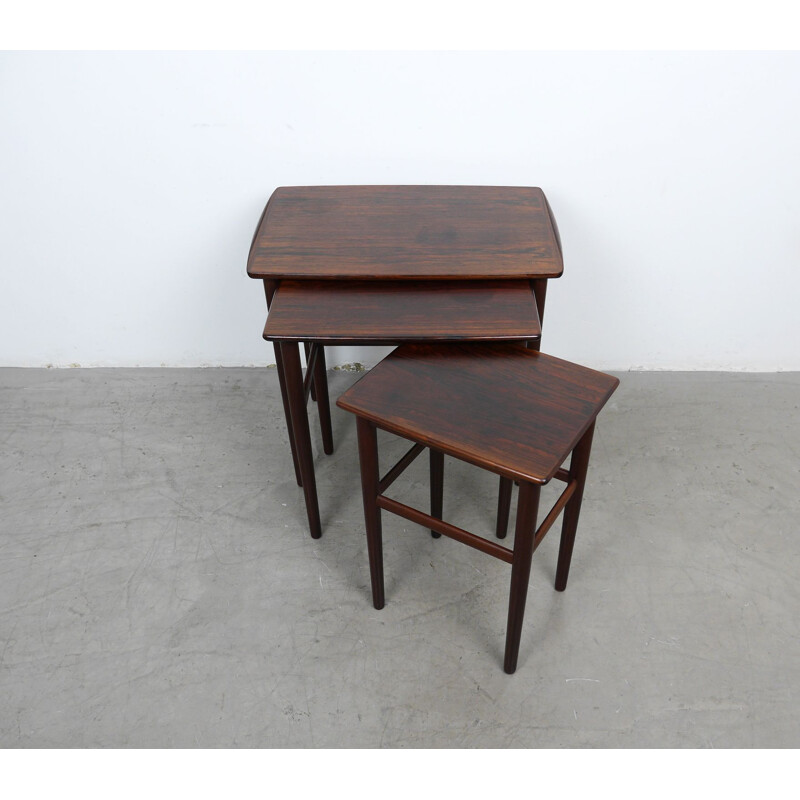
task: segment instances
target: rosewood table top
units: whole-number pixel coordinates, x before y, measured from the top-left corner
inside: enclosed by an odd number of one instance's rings
[[[514,341],[539,340],[541,329],[535,298],[528,280],[458,281],[354,281],[284,280],[273,297],[263,337],[271,341],[313,341],[323,344],[391,344],[408,341]]]
[[[279,280],[288,278],[333,280],[538,279],[559,278],[563,265],[557,230],[543,191],[536,187],[424,186],[332,186],[280,187],[272,193],[255,235],[248,260],[247,274],[254,279]]]
[[[549,482],[619,384],[618,378],[519,346],[490,344],[452,344],[405,344],[394,351],[337,399],[337,405],[387,430],[511,478],[541,484]]]

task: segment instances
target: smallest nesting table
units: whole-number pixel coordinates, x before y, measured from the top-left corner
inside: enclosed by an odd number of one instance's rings
[[[564,515],[555,584],[557,591],[565,590],[586,478],[596,417],[620,382],[614,377],[516,345],[406,345],[397,349],[341,396],[336,404],[356,415],[364,507],[374,607],[384,607],[381,508],[512,564],[504,669],[510,674],[516,670],[532,554],[563,509]],[[431,515],[386,496],[385,491],[424,448],[461,459],[519,483],[519,497],[513,550],[442,521],[443,461],[439,462],[438,475],[432,475]],[[382,479],[379,470],[376,427],[416,443]],[[554,478],[564,481],[567,487],[536,529],[540,487]],[[569,469],[561,468],[571,453]]]

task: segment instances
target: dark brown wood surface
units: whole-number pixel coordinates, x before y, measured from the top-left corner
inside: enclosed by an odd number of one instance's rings
[[[294,441],[295,447],[296,468],[304,494],[311,538],[320,538],[322,533],[310,436],[309,424],[303,387],[302,371],[298,344],[281,342],[276,345],[276,354],[280,351],[280,361],[284,375],[286,392],[290,411],[287,421],[290,427],[290,441]]]
[[[534,544],[534,530],[536,525],[540,495],[540,486],[522,481],[519,490],[519,495],[512,566],[504,662],[504,671],[508,674],[513,674],[516,670],[528,589]]]
[[[530,340],[538,338],[541,332],[535,297],[527,280],[487,281],[383,281],[349,282],[310,281],[283,281],[272,299],[264,334],[265,339],[294,341],[309,340],[324,343],[366,343],[423,340]]]
[[[480,344],[401,345],[339,398],[337,405],[395,433],[506,476],[541,484],[549,481],[591,424],[619,383],[617,378],[517,345]]]
[[[563,265],[557,232],[542,189],[529,187],[444,186],[315,186],[277,188],[270,198],[255,235],[248,260],[247,274],[254,278],[384,279],[393,280],[417,279],[554,278],[562,275]]]
[[[593,422],[584,434],[573,452],[569,469],[568,486],[574,481],[576,489],[572,496],[565,504],[555,583],[555,589],[563,592],[566,588],[577,528],[587,476],[595,425]]]

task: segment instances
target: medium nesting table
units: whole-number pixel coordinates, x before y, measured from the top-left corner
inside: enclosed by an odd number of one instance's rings
[[[332,453],[323,345],[381,345],[415,341],[526,341],[538,349],[548,279],[560,277],[563,267],[557,228],[542,189],[523,187],[412,186],[279,187],[270,198],[254,235],[248,261],[247,275],[263,281],[269,313],[263,337],[273,342],[297,480],[303,486],[311,536],[318,539],[321,528],[306,404],[312,385],[316,388],[325,452]],[[307,379],[303,382],[299,343],[312,343]],[[503,481],[510,496],[510,481],[503,476]]]

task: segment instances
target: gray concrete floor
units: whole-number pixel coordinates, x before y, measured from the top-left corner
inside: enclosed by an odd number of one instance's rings
[[[316,457],[324,537],[314,542],[307,533],[302,495],[293,476],[274,369],[136,370],[0,370],[0,501],[0,747],[797,747],[800,743],[800,410],[799,374],[629,373],[600,417],[569,586],[563,595],[552,590],[558,539],[555,528],[534,557],[518,672],[508,677],[502,669],[509,567],[497,560],[384,514],[387,605],[380,613],[371,607],[353,418],[334,408],[335,455]],[[445,518],[489,535],[494,519],[496,477],[448,459],[446,466]],[[406,502],[426,503],[426,464],[421,458],[390,490]],[[387,436],[381,440],[385,465],[405,447]],[[340,393],[357,376],[331,372],[332,395]]]

